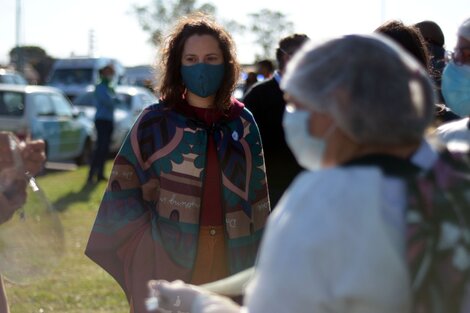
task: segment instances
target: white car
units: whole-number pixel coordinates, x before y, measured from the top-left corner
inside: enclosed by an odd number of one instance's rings
[[[74,112],[72,104],[60,90],[51,87],[37,86],[6,85],[0,85],[0,130],[13,132],[22,140],[29,139],[43,139],[46,144],[47,161],[67,161],[74,160],[79,164],[85,164],[89,162],[96,136],[93,125],[90,121]]]
[[[7,84],[28,85],[28,83],[26,79],[19,73],[18,72],[6,69],[0,69],[0,84]]]
[[[105,65],[111,65],[114,67],[116,74],[114,78],[116,84],[124,73],[125,69],[119,61],[115,59],[104,57],[88,58],[90,57],[73,57],[69,58],[59,59],[55,61],[49,75],[47,85],[58,88],[63,91],[66,96],[72,101],[79,95],[87,90],[87,88],[92,87],[100,78],[99,72]]]
[[[114,127],[111,141],[110,152],[114,153],[118,152],[122,144],[138,116],[147,106],[155,103],[158,101],[157,97],[149,90],[147,88],[135,86],[118,86],[114,89],[120,102],[114,111]],[[96,110],[94,103],[94,87],[90,88],[84,93],[75,98],[74,102],[75,108],[83,114],[93,123]]]

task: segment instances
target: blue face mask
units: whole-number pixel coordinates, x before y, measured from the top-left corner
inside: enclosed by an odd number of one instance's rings
[[[215,94],[221,85],[224,74],[224,64],[213,65],[211,64],[200,63],[193,65],[189,66],[181,65],[181,73],[184,83],[189,91],[201,97],[205,98]]]
[[[470,115],[470,65],[458,65],[453,62],[449,62],[444,69],[442,76],[442,93],[446,102],[446,105],[456,114],[462,117]]]

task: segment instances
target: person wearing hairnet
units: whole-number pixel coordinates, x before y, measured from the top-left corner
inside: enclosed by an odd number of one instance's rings
[[[340,312],[383,313],[410,312],[412,304],[411,279],[405,254],[406,230],[405,211],[407,202],[405,181],[397,171],[413,173],[429,167],[439,156],[424,139],[425,130],[433,119],[434,107],[433,89],[427,73],[410,55],[388,39],[378,34],[368,35],[351,35],[333,39],[319,44],[309,43],[298,52],[289,65],[281,86],[285,92],[288,104],[283,123],[287,141],[299,163],[307,169],[297,177],[283,196],[269,219],[255,271],[245,291],[244,306],[239,306],[227,298],[210,293],[201,288],[178,282],[152,281],[149,289],[157,295],[162,312],[324,312]]]

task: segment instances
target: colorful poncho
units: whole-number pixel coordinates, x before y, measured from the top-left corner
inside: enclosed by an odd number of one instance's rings
[[[101,203],[85,253],[114,277],[123,288],[130,302],[135,304],[134,312],[140,312],[139,308],[147,294],[147,281],[151,279],[181,280],[190,281],[197,250],[201,199],[203,193],[208,131],[213,132],[222,171],[222,196],[230,274],[253,266],[264,226],[270,210],[263,154],[259,132],[251,114],[239,102],[235,102],[224,121],[209,128],[180,109],[169,107],[162,103],[148,107],[137,120],[115,160],[108,186]]]

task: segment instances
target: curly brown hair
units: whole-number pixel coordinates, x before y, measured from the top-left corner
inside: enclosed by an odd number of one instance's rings
[[[402,21],[396,20],[391,20],[384,23],[377,28],[375,32],[384,34],[385,35],[397,43],[409,53],[413,55],[421,64],[426,70],[430,70],[429,62],[430,58],[428,49],[426,45],[426,42],[419,29],[413,25],[407,26]]]
[[[186,89],[180,71],[182,63],[182,55],[185,44],[189,37],[196,35],[212,35],[218,42],[223,55],[225,72],[222,83],[215,96],[214,104],[220,111],[225,111],[230,107],[232,94],[238,81],[240,72],[240,66],[237,61],[236,54],[235,45],[231,36],[224,28],[216,23],[210,16],[199,13],[197,13],[181,18],[178,22],[171,33],[166,39],[161,51],[160,67],[159,92],[162,99],[170,106],[180,102]]]

